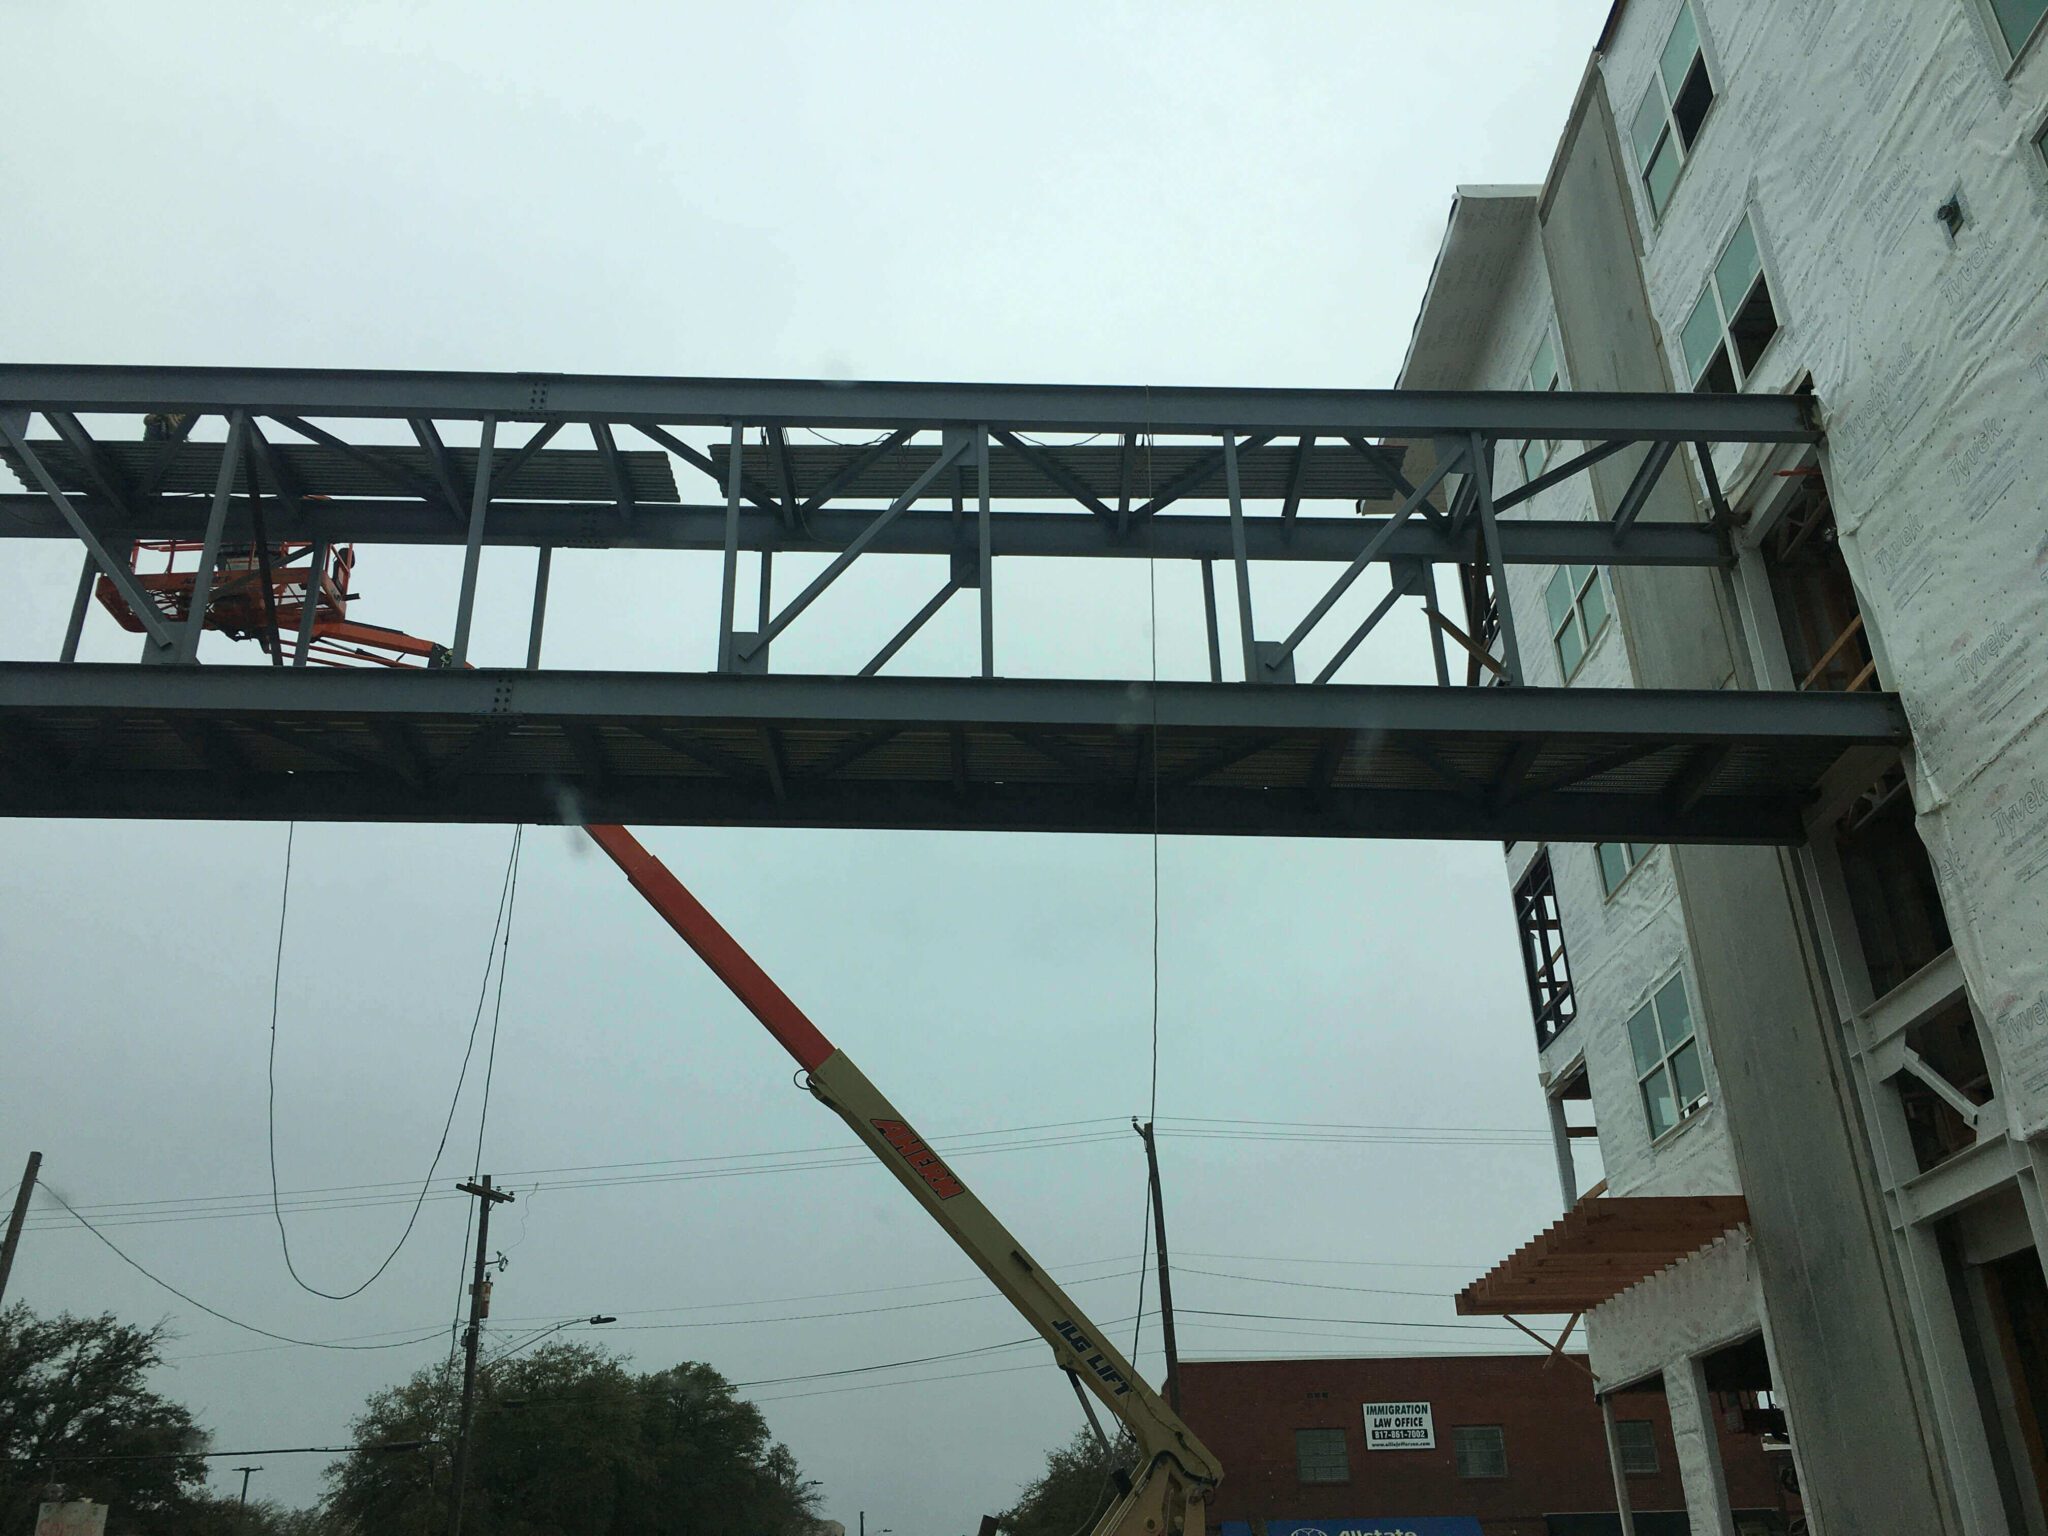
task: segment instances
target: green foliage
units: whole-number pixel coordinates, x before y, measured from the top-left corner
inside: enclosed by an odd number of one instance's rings
[[[699,1363],[638,1375],[599,1348],[559,1342],[487,1369],[480,1381],[464,1525],[466,1536],[602,1536],[610,1534],[719,1531],[722,1536],[793,1536],[808,1529],[813,1502],[787,1449],[771,1441],[759,1410],[737,1398],[723,1376]],[[331,1470],[328,1508],[344,1532],[383,1533],[445,1528],[450,1496],[450,1466],[439,1448],[453,1445],[460,1398],[460,1373],[439,1365],[373,1397],[353,1427],[357,1446],[431,1440],[434,1452],[357,1450]]]
[[[142,1329],[120,1323],[113,1316],[37,1318],[22,1302],[0,1311],[0,1532],[28,1531],[52,1475],[76,1496],[107,1504],[112,1509],[109,1531],[182,1532],[201,1503],[206,1464],[193,1453],[204,1448],[206,1438],[187,1410],[146,1387],[146,1377],[160,1361],[165,1326]]]
[[[1119,1493],[1112,1470],[1127,1466],[1131,1458],[1130,1441],[1121,1437],[1105,1452],[1092,1430],[1084,1428],[1069,1443],[1048,1453],[1045,1473],[1026,1487],[1018,1502],[999,1517],[999,1529],[1009,1536],[1085,1536]]]

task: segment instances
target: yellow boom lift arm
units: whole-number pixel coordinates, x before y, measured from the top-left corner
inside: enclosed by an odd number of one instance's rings
[[[841,1118],[1053,1349],[1055,1362],[1125,1424],[1138,1455],[1121,1496],[1094,1527],[1094,1536],[1185,1536],[1192,1506],[1220,1481],[1221,1467],[1183,1421],[1146,1383],[1101,1330],[1091,1323],[1014,1237],[842,1050],[837,1049],[679,880],[624,827],[592,824],[584,829],[660,915],[798,1063],[810,1092]]]

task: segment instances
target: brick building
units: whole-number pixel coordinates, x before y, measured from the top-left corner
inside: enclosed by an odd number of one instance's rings
[[[1208,1536],[1305,1536],[1309,1528],[1334,1536],[1600,1536],[1621,1530],[1602,1420],[1582,1355],[1547,1363],[1540,1355],[1183,1362],[1180,1370],[1184,1416],[1230,1471],[1208,1508]],[[1638,1536],[1670,1536],[1688,1529],[1669,1412],[1661,1392],[1616,1395],[1613,1406]],[[1785,1532],[1798,1505],[1782,1491],[1778,1463],[1760,1435],[1738,1432],[1733,1411],[1718,1418],[1729,1495],[1742,1536]]]

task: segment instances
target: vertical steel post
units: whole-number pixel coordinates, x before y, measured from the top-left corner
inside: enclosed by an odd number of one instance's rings
[[[1210,559],[1205,558],[1200,562],[1205,614],[1207,644],[1211,682],[1222,681],[1220,650],[1219,621],[1213,563]]]
[[[330,546],[324,540],[313,545],[309,573],[292,663],[293,667],[303,667],[307,664],[327,560],[330,553]]]
[[[490,478],[495,436],[495,415],[486,415],[482,422],[478,461],[472,497],[457,615],[451,649],[452,665],[458,667],[466,664],[471,633],[474,603],[480,567],[481,544],[490,496]]]
[[[728,487],[717,660],[717,671],[730,672],[734,667],[734,636],[740,508],[742,480],[743,426],[737,419],[731,425]],[[765,624],[761,633],[766,634]]]
[[[1635,1525],[1613,1408],[1609,1395],[1598,1392],[1597,1397],[1601,1410],[1604,1434],[1617,1503],[1617,1512],[1622,1536],[1635,1536]]]
[[[42,1153],[32,1150],[29,1154],[25,1171],[7,1226],[4,1241],[0,1241],[0,1299],[4,1299],[6,1285],[32,1195],[40,1170]]]
[[[1470,474],[1474,489],[1475,502],[1498,614],[1505,682],[1520,686],[1525,680],[1517,641],[1492,489],[1492,448],[1477,431],[1470,434]]]
[[[1258,663],[1253,624],[1253,612],[1235,430],[1223,434],[1224,456],[1233,559],[1236,570],[1237,602],[1245,682],[1258,681]]]
[[[84,557],[59,661],[68,663],[76,661],[84,624],[89,608],[95,583],[95,562],[89,553]]]
[[[980,587],[981,675],[985,678],[993,678],[992,538],[989,434],[987,424],[977,427],[976,460],[979,496],[978,521],[978,544]]]
[[[528,647],[525,666],[529,670],[538,669],[541,655],[546,607],[551,570],[552,548],[544,545],[538,553],[533,594]]]
[[[1433,565],[1425,561],[1423,565],[1423,595],[1438,687],[1447,687],[1450,683],[1448,661],[1442,628],[1438,622],[1439,612]]]
[[[463,1518],[482,1320],[489,1314],[486,1274],[489,1215],[494,1204],[512,1200],[511,1193],[494,1189],[490,1175],[483,1175],[475,1182],[466,1182],[456,1187],[479,1200],[477,1243],[474,1260],[469,1322],[464,1335],[465,1369],[453,1459],[450,1536],[459,1536]]]
[[[248,426],[246,413],[238,409],[230,415],[228,436],[223,452],[190,599],[188,615],[178,637],[175,659],[184,663],[195,662],[220,553],[225,520]]]
[[[765,630],[772,619],[772,550],[764,546],[759,557],[757,592],[757,630]]]

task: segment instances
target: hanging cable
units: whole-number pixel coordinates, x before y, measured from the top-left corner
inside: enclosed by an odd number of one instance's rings
[[[473,1177],[481,1176],[482,1154],[494,1076],[495,1058],[512,934],[518,878],[520,849],[523,838],[523,825],[516,825],[514,834],[507,893],[503,909],[503,943],[499,961],[497,983],[482,1091],[475,1158],[473,1162]]]
[[[347,1300],[363,1292],[389,1269],[413,1232],[446,1148],[490,990],[492,966],[498,962],[500,933],[507,934],[511,894],[514,889],[523,827],[515,827],[476,1007],[457,1078],[436,1150],[404,1228],[391,1250],[365,1280],[350,1289],[335,1293],[310,1284],[299,1274],[292,1257],[279,1190],[276,1127],[276,1057],[282,963],[288,909],[295,822],[289,827],[279,915],[269,1040],[267,1117],[271,1199],[286,1268],[293,1282],[308,1293],[333,1301]]]
[[[212,1317],[246,1331],[284,1343],[307,1347],[342,1350],[374,1350],[409,1347],[438,1337],[439,1327],[428,1333],[390,1343],[369,1343],[351,1344],[298,1338],[253,1325],[213,1308],[156,1275],[126,1253],[81,1214],[44,1179],[38,1186],[68,1212],[81,1225],[128,1266],[159,1287]]]

